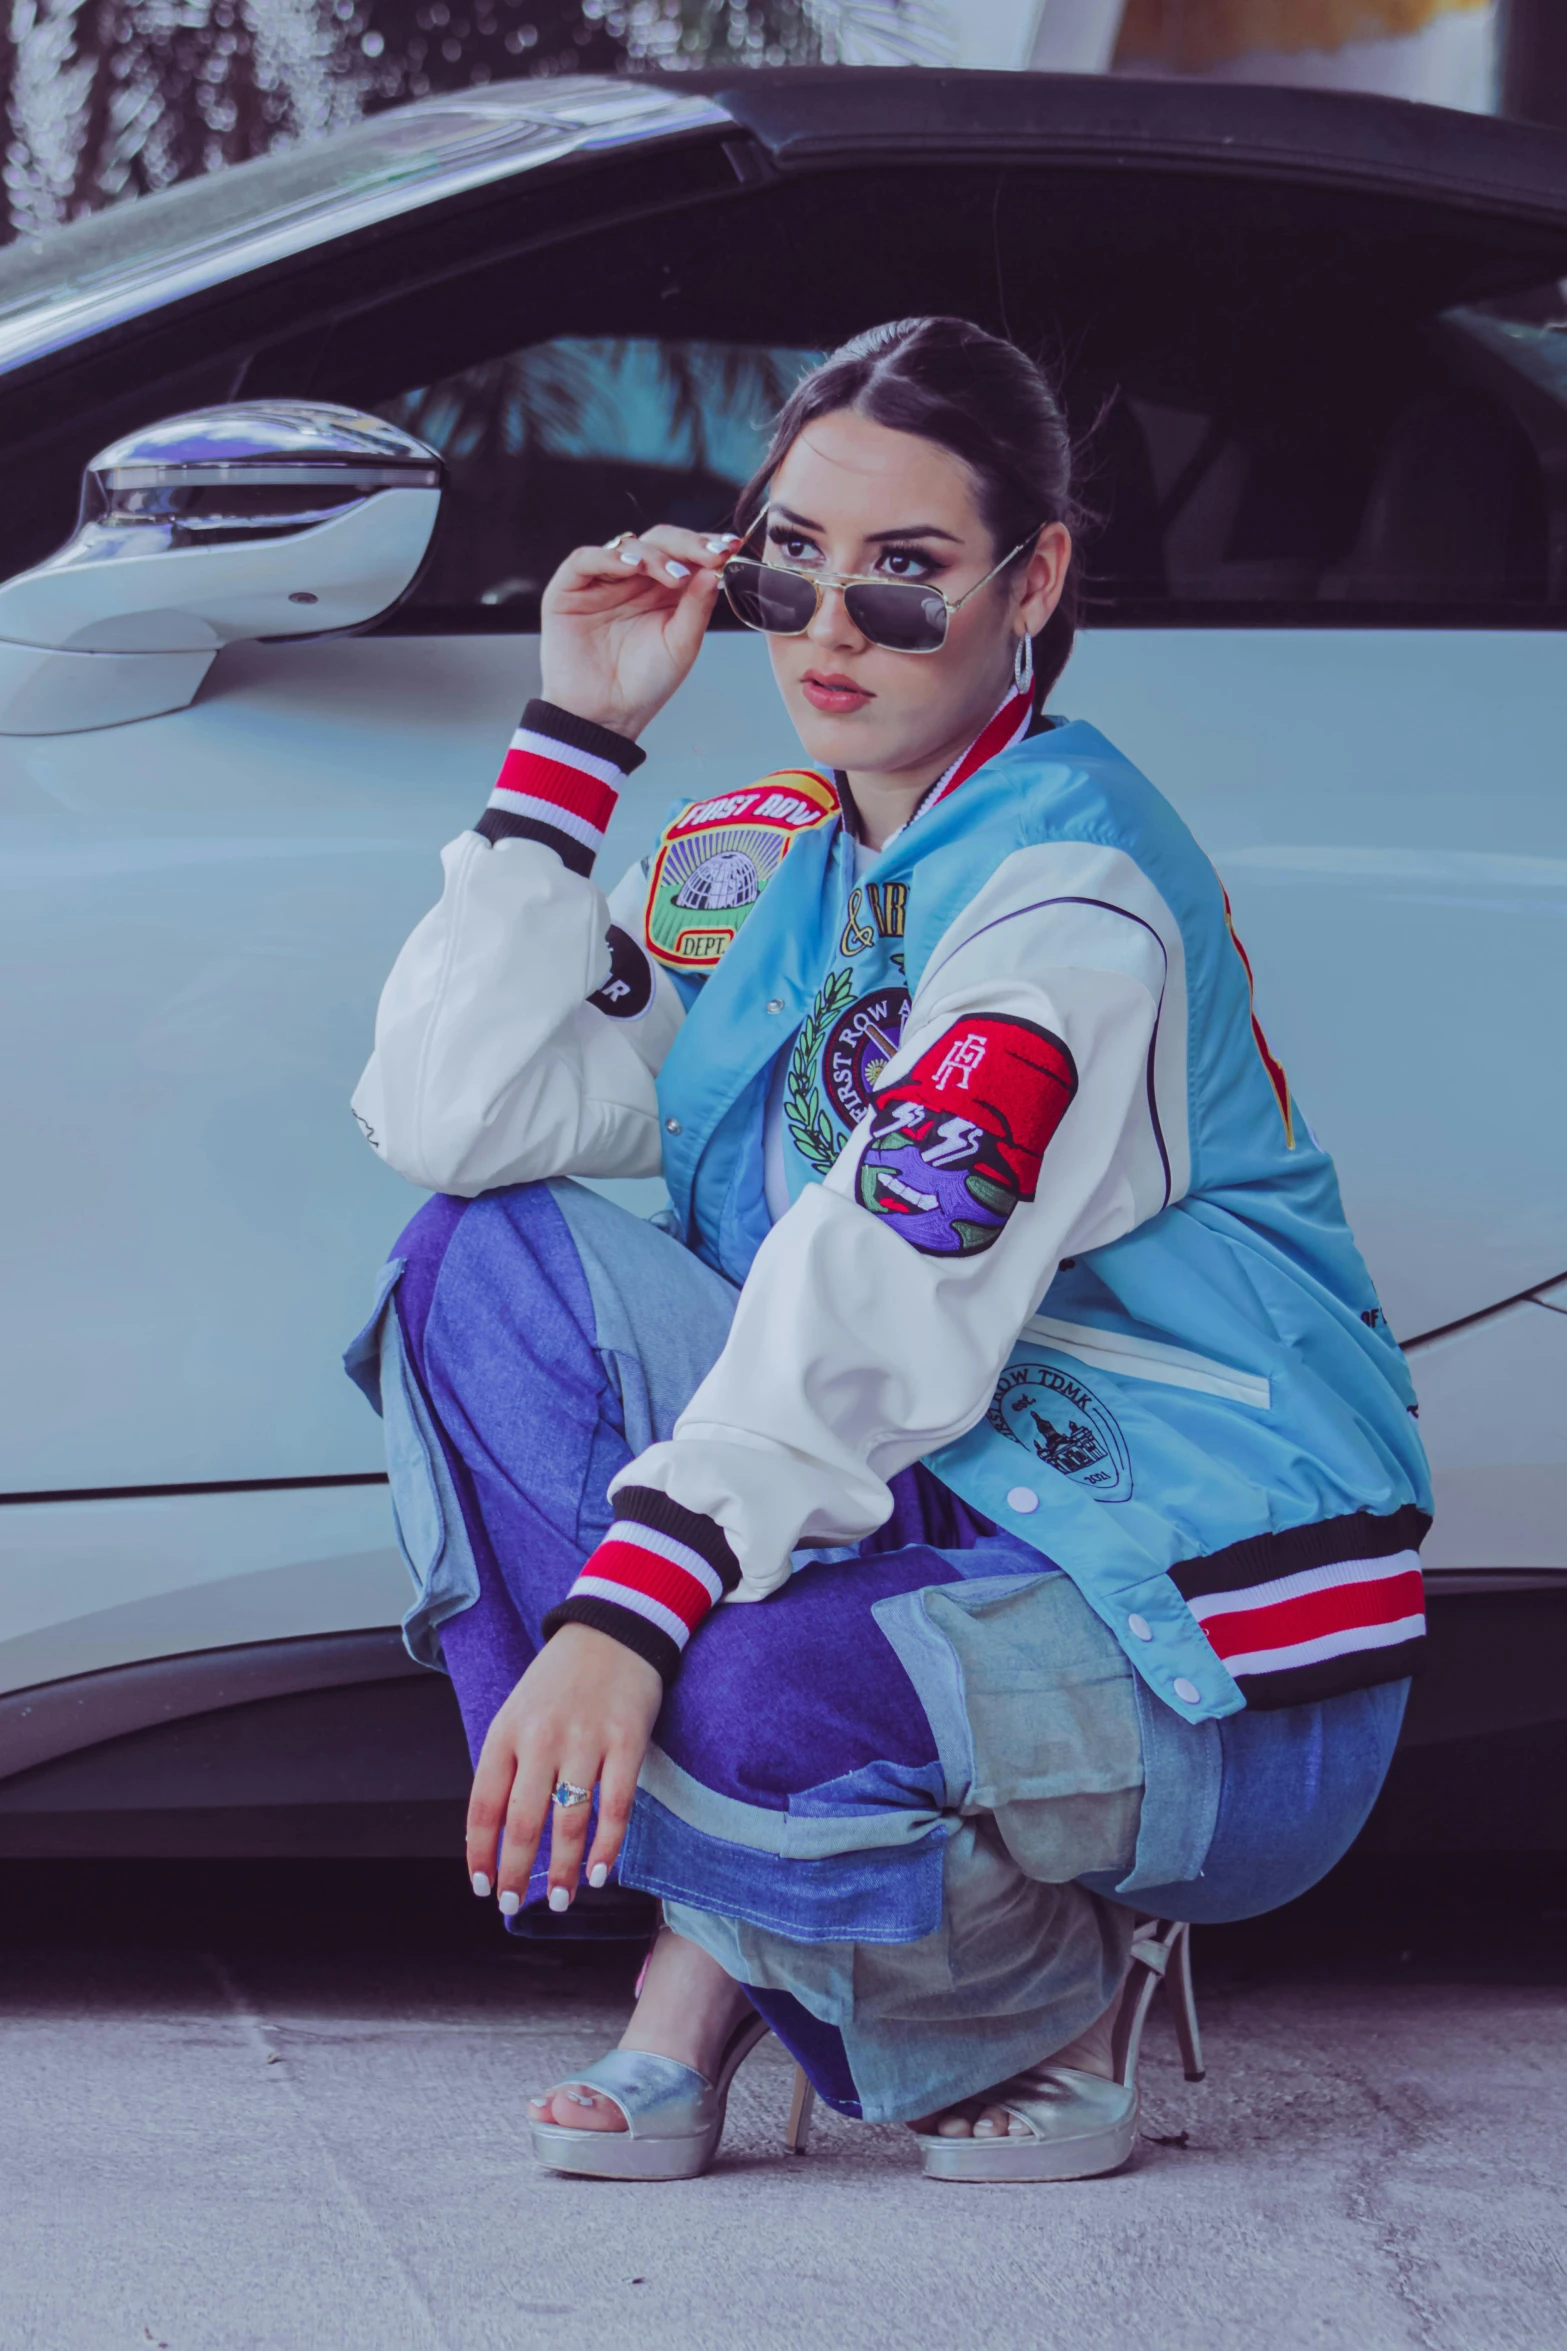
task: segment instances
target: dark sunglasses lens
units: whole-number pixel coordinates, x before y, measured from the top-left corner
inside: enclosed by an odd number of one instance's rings
[[[885,649],[904,652],[932,652],[944,644],[948,614],[942,596],[914,582],[856,582],[844,591],[845,609],[857,629],[873,643]]]
[[[814,585],[802,576],[753,559],[732,557],[722,571],[722,586],[733,610],[743,624],[755,630],[788,635],[800,633],[809,626],[817,606]]]

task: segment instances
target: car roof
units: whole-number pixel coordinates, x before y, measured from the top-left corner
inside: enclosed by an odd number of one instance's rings
[[[1130,169],[1196,169],[1211,173],[1413,193],[1558,223],[1567,222],[1567,135],[1553,129],[1380,96],[1302,88],[1121,76],[908,69],[795,68],[751,73],[693,73],[681,81],[713,98],[763,145],[778,168],[795,170],[884,153],[944,161],[983,158],[1121,164]]]
[[[1424,202],[1567,226],[1567,135],[1399,101],[1304,90],[1125,78],[893,68],[786,68],[637,79],[600,77],[522,80],[416,101],[324,138],[116,208],[0,253],[0,373],[43,359],[104,330],[452,197],[619,147],[732,132],[746,133],[762,173],[789,176],[870,160],[1022,162],[1279,181],[1415,196]]]
[[[734,123],[720,103],[695,92],[601,77],[511,82],[424,100],[377,115],[329,136],[127,203],[0,253],[0,371],[35,360],[108,327],[449,197],[577,156]]]

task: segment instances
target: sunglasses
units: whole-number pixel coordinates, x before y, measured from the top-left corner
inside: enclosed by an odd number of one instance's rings
[[[1037,532],[1018,544],[981,581],[954,600],[931,584],[865,575],[806,573],[743,555],[732,556],[720,573],[721,586],[737,619],[749,629],[782,636],[803,636],[820,609],[824,587],[840,588],[848,617],[860,634],[876,647],[902,653],[929,655],[943,648],[952,616],[1031,544]]]

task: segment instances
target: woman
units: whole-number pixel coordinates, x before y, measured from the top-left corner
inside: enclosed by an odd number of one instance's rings
[[[1176,815],[1094,729],[1042,714],[1073,640],[1071,446],[1054,390],[1022,353],[962,322],[930,318],[861,335],[796,387],[728,539],[664,527],[568,558],[544,597],[542,681],[480,824],[445,851],[446,888],[389,979],[356,1112],[374,1149],[435,1194],[401,1239],[353,1366],[385,1408],[398,1525],[420,1588],[409,1642],[452,1673],[476,1754],[467,1864],[504,1913],[618,1877],[663,1897],[665,1920],[620,2049],[529,2108],[541,2160],[574,2172],[687,2177],[712,2158],[732,2070],[770,2025],[840,2112],[914,2122],[934,2176],[1055,2179],[1114,2169],[1134,2141],[1136,2033],[1158,1970],[1185,1962],[1182,1921],[1250,1915],[1304,1891],[1350,1844],[1384,1777],[1423,1629],[1418,1562],[1428,1494],[1409,1381],[1343,1219],[1334,1178],[1262,1036],[1222,887]],[[718,594],[767,637],[777,683],[811,764],[676,810],[651,860],[603,898],[592,858],[641,732],[690,671]],[[672,1200],[661,1230],[562,1179],[658,1173]]]

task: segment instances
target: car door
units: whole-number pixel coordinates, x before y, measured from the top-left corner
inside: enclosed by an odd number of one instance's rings
[[[343,1347],[366,1316],[377,1266],[419,1199],[366,1150],[346,1103],[368,1049],[378,988],[402,939],[439,890],[438,848],[475,817],[538,669],[533,630],[480,603],[473,628],[429,607],[396,634],[228,646],[191,707],[110,729],[0,741],[0,1077],[9,1111],[5,1264],[8,1344],[0,1363],[0,1694],[205,1650],[318,1639],[395,1624],[408,1600],[389,1515],[377,1424],[339,1366]],[[347,282],[354,302],[414,277],[406,239],[327,289],[332,301],[311,324],[304,293],[279,334],[277,287],[227,321],[232,341],[171,376],[160,345],[141,392],[104,358],[115,430],[203,398],[310,389]],[[439,285],[481,244],[466,213],[435,232],[415,220],[423,282]],[[669,144],[635,173],[644,218],[690,200],[682,150]],[[465,347],[421,312],[420,373]],[[580,266],[597,233],[594,203],[562,199]],[[26,460],[42,479],[58,476],[57,445],[36,434]],[[490,241],[515,244],[520,227],[491,198]],[[627,822],[635,835],[662,787],[641,782]],[[80,419],[65,415],[58,443],[90,456]],[[601,200],[612,225],[626,202],[623,170]],[[537,270],[542,331],[560,284]],[[739,185],[722,158],[698,189]]]
[[[404,1605],[371,1419],[336,1367],[381,1259],[418,1199],[363,1148],[346,1110],[385,968],[438,887],[437,848],[474,817],[537,668],[537,595],[567,545],[662,517],[716,522],[757,457],[771,404],[808,355],[875,319],[927,308],[964,312],[1064,360],[1096,512],[1088,625],[1056,699],[1121,741],[1185,813],[1223,871],[1258,974],[1259,1008],[1308,1116],[1338,1157],[1350,1209],[1399,1335],[1422,1339],[1563,1273],[1559,1094],[1540,1084],[1561,977],[1561,811],[1547,718],[1562,685],[1556,402],[1518,391],[1515,357],[1490,353],[1467,513],[1497,552],[1478,584],[1445,555],[1399,556],[1399,511],[1421,513],[1455,437],[1421,440],[1421,404],[1475,390],[1474,315],[1541,281],[1553,246],[1538,225],[1277,180],[956,156],[780,168],[724,149],[723,186],[670,195],[639,164],[637,200],[482,239],[464,215],[327,282],[304,272],[288,319],[275,290],[236,346],[227,389],[321,396],[383,413],[441,449],[453,481],[430,571],[405,607],[369,636],[225,651],[192,709],[103,734],[10,741],[0,758],[6,870],[16,914],[3,943],[6,1075],[30,1147],[12,1156],[7,1276],[18,1340],[7,1361],[0,1672],[11,1689],[170,1653],[387,1626]],[[642,852],[669,798],[724,787],[796,756],[758,640],[717,628],[616,815],[605,872]],[[1567,1450],[1555,1425],[1505,1437],[1539,1472],[1527,1524],[1501,1443],[1460,1367],[1430,1425],[1440,1480],[1479,1474],[1455,1565],[1499,1565],[1542,1541]],[[1524,1395],[1522,1372],[1491,1370],[1489,1396]]]

